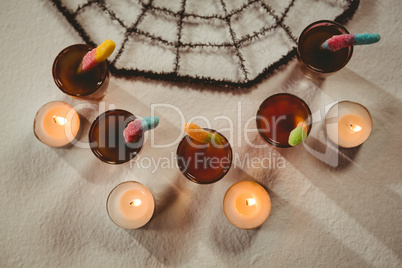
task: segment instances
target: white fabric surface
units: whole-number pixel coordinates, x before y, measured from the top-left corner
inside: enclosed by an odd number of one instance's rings
[[[166,159],[175,154],[177,143],[163,149],[153,148],[149,139],[133,165],[113,166],[102,163],[86,148],[52,149],[38,142],[31,131],[35,113],[45,102],[63,100],[73,105],[86,104],[62,94],[55,86],[51,76],[51,67],[54,57],[63,47],[83,41],[48,1],[1,1],[1,65],[0,77],[3,85],[1,99],[1,146],[0,267],[244,267],[400,267],[402,263],[402,195],[400,137],[402,109],[400,43],[402,1],[362,1],[356,14],[346,26],[352,32],[378,32],[383,36],[379,44],[355,49],[353,57],[345,69],[316,86],[301,76],[294,61],[281,71],[251,90],[217,91],[205,87],[158,82],[136,78],[128,79],[111,77],[109,90],[99,109],[113,105],[141,116],[150,116],[152,104],[171,104],[183,111],[186,121],[196,116],[205,116],[216,130],[228,129],[228,122],[214,117],[227,116],[234,121],[234,132],[231,142],[235,155],[282,160],[286,168],[277,167],[269,169],[234,166],[223,180],[209,186],[196,185],[186,180],[177,168],[140,168],[141,159]],[[249,118],[254,116],[261,102],[271,94],[284,91],[294,93],[307,101],[317,120],[306,142],[310,147],[325,153],[324,123],[318,117],[333,100],[354,100],[366,106],[373,116],[374,129],[369,139],[359,149],[341,150],[339,167],[334,168],[317,159],[303,145],[285,151],[269,147],[255,149],[248,145],[243,131]],[[221,207],[224,193],[234,183],[241,180],[255,180],[267,188],[272,200],[272,212],[267,222],[258,230],[248,231],[236,229],[225,218]],[[141,229],[129,231],[118,228],[108,218],[105,207],[107,195],[116,184],[129,180],[136,180],[147,186],[155,196],[156,212],[150,223]],[[155,143],[172,142],[181,135],[179,115],[172,108],[159,108],[155,112],[162,120],[155,132]],[[86,141],[89,124],[98,114],[98,107],[79,111],[85,126],[80,141]],[[255,132],[248,135],[255,144],[266,145]],[[252,120],[248,128],[255,128]]]

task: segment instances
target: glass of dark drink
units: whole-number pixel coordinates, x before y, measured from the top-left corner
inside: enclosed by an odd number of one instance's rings
[[[75,98],[90,100],[96,100],[102,98],[106,92],[109,82],[109,73],[107,63],[106,61],[101,62],[91,70],[83,72],[78,71],[83,58],[94,47],[84,44],[76,44],[63,49],[57,56],[54,61],[52,69],[53,78],[56,85],[62,92]]]
[[[205,128],[204,130],[218,134],[221,138],[222,144],[208,143],[202,143],[197,141],[186,135],[181,141],[177,150],[177,157],[178,167],[186,178],[193,182],[200,184],[208,184],[216,182],[223,178],[230,169],[232,161],[232,150],[229,141],[221,134],[217,131]]]
[[[349,61],[353,53],[353,45],[334,52],[321,48],[321,45],[328,39],[335,35],[349,34],[346,28],[336,22],[325,20],[321,20],[311,24],[304,29],[299,38],[297,50],[298,62],[303,72],[307,77],[315,79],[321,79],[343,68]]]
[[[256,118],[257,128],[262,138],[270,144],[277,147],[286,148],[292,147],[288,142],[290,132],[297,127],[300,122],[305,123],[307,130],[307,135],[309,134],[312,125],[311,120],[311,111],[305,102],[298,97],[287,93],[280,93],[268,97],[260,106]]]
[[[136,119],[136,117],[128,111],[116,109],[107,111],[98,116],[92,124],[89,133],[89,137],[90,147],[92,151],[98,159],[109,164],[122,164],[134,158],[138,154],[142,147],[143,143],[143,134],[135,143],[126,143],[123,135],[123,131],[130,122]]]

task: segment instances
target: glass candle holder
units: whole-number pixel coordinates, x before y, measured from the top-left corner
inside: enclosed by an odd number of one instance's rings
[[[229,141],[220,133],[214,130],[205,128],[203,129],[212,133],[216,133],[222,137],[222,144],[204,143],[199,142],[191,138],[187,134],[181,141],[177,149],[177,157],[178,167],[186,178],[193,182],[200,184],[208,184],[216,182],[223,178],[230,169],[232,161],[232,150]]]
[[[106,60],[100,63],[92,69],[88,71],[79,73],[78,70],[84,56],[94,48],[85,44],[76,44],[63,49],[57,56],[54,61],[52,69],[53,78],[56,85],[62,92],[75,98],[90,100],[94,100],[102,98],[105,94],[109,83],[109,73]]]
[[[260,227],[269,217],[271,210],[271,201],[267,192],[260,184],[249,181],[241,181],[231,186],[227,191],[224,197],[223,204],[223,210],[226,217],[230,223],[239,228],[244,229],[254,229]]]
[[[262,138],[270,144],[277,147],[286,148],[292,147],[288,142],[289,136],[291,131],[296,128],[299,122],[304,122],[307,127],[307,137],[310,132],[312,126],[311,119],[311,112],[307,104],[303,100],[296,96],[286,93],[280,93],[268,97],[260,106],[256,118],[257,128]]]
[[[33,127],[34,134],[39,141],[51,147],[63,147],[69,145],[76,137],[80,128],[80,119],[78,114],[72,106],[64,102],[58,101],[54,101],[44,105],[40,108],[35,116]]]
[[[321,79],[343,68],[349,61],[353,53],[353,45],[334,52],[321,48],[321,45],[328,39],[335,35],[345,34],[349,34],[346,28],[336,22],[325,20],[321,20],[311,24],[304,29],[299,38],[297,50],[298,62],[303,72],[307,77]]]
[[[106,206],[107,212],[111,220],[118,226],[125,229],[137,229],[149,222],[153,215],[155,207],[155,202],[152,193],[145,186],[138,182],[132,181],[127,181],[118,185],[112,190],[107,199]]]
[[[336,144],[344,148],[351,148],[359,146],[368,139],[372,130],[373,126],[372,118],[368,110],[362,105],[358,103],[349,101],[342,101],[331,107],[326,116],[326,131],[329,139]]]
[[[143,135],[134,143],[126,143],[123,135],[123,131],[130,122],[136,119],[136,117],[128,111],[116,109],[117,110],[110,110],[98,116],[92,124],[89,133],[90,148],[97,158],[109,164],[122,164],[134,158],[138,154],[142,147],[143,143]]]

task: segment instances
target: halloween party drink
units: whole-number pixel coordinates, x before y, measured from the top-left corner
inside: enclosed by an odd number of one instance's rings
[[[343,68],[349,61],[353,53],[353,45],[362,45],[375,43],[380,40],[380,35],[371,33],[351,34],[341,25],[335,22],[326,20],[321,20],[311,24],[304,29],[299,38],[297,53],[300,67],[307,77],[314,78],[323,78]]]
[[[304,29],[299,38],[297,52],[299,64],[305,75],[311,78],[323,78],[330,74],[339,70],[345,66],[349,61],[353,53],[353,46],[346,47],[335,52],[324,49],[321,46],[325,41],[335,35],[349,34],[346,28],[335,22],[322,20],[323,21],[318,21],[311,24]]]
[[[92,124],[89,134],[90,147],[95,156],[104,162],[111,164],[121,164],[130,160],[136,156],[142,148],[143,142],[143,133],[148,130],[157,126],[159,122],[159,118],[153,117],[138,119],[128,111],[116,109],[118,110],[110,110],[98,116]]]
[[[208,184],[218,181],[224,177],[229,170],[232,162],[232,149],[227,139],[221,134],[214,130],[208,129],[203,129],[192,123],[188,123],[184,125],[184,130],[187,134],[180,143],[177,150],[177,156],[178,166],[181,171],[190,181],[201,184]]]
[[[301,143],[308,135],[311,129],[311,111],[305,102],[296,96],[286,93],[279,93],[269,97],[261,104],[257,113],[256,121],[258,130],[263,139],[272,145],[278,147],[287,148]]]
[[[107,64],[105,60],[107,57],[111,55],[115,47],[114,41],[107,40],[96,48],[90,46],[85,44],[78,44],[67,47],[60,52],[54,61],[52,71],[54,80],[59,89],[66,94],[76,98],[91,100],[99,99],[103,97],[108,86],[109,80],[109,73]]]

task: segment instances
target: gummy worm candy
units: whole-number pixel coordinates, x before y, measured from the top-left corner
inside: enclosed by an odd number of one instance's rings
[[[379,34],[373,33],[361,33],[359,34],[348,34],[336,35],[330,38],[324,42],[321,46],[324,50],[325,49],[332,51],[336,51],[343,48],[350,46],[357,45],[361,45],[372,44],[378,42],[381,38]]]
[[[296,128],[291,131],[289,136],[288,143],[292,146],[294,146],[302,142],[306,139],[307,135],[307,127],[305,123],[303,122],[299,122]]]
[[[184,131],[193,139],[202,143],[214,143],[219,145],[223,144],[221,138],[218,134],[209,132],[201,128],[197,125],[193,123],[186,123],[183,127]]]
[[[78,72],[84,71],[89,71],[112,54],[116,46],[116,45],[112,40],[108,39],[107,39],[100,45],[97,48],[93,49],[87,53],[84,57],[80,66],[78,70]]]
[[[128,124],[126,128],[124,129],[123,134],[124,138],[127,143],[131,143],[137,141],[140,136],[146,131],[150,130],[158,126],[159,122],[159,117],[147,117],[140,119],[136,119]]]

